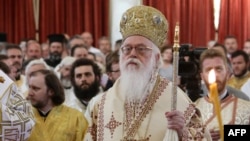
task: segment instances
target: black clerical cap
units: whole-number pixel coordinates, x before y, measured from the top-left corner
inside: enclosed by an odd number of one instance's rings
[[[7,34],[3,32],[0,32],[0,42],[7,42]]]
[[[63,34],[51,34],[47,36],[48,40],[49,40],[49,44],[53,43],[54,42],[66,43],[65,42],[66,40]]]

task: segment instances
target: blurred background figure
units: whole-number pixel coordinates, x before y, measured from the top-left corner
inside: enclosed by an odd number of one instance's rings
[[[50,67],[54,68],[61,62],[63,53],[64,51],[65,41],[66,41],[64,36],[61,34],[50,34],[52,35],[48,35],[49,43],[49,58],[47,59],[45,59],[45,61]]]
[[[112,87],[116,80],[120,77],[120,73],[119,58],[119,50],[117,50],[109,54],[108,55],[106,58],[106,73],[108,76],[108,80],[104,88],[104,91],[108,90],[111,86]]]
[[[72,65],[76,59],[75,57],[67,56],[66,57],[62,59],[62,61],[58,64],[54,70],[55,73],[58,77],[65,90],[67,90],[71,88],[72,87],[70,73]],[[64,94],[67,95],[67,94],[68,93]]]
[[[88,56],[88,52],[87,48],[83,45],[76,45],[72,47],[70,52],[70,56],[75,57],[77,59],[83,58],[87,58]]]
[[[173,58],[173,53],[172,48],[173,47],[169,46],[166,45],[162,47],[161,50],[161,54],[163,63],[162,66],[161,66],[159,71],[160,75],[166,78],[171,81],[172,81],[173,77],[172,79],[173,71],[173,64],[172,66]]]
[[[82,39],[83,37],[84,44],[87,48],[89,52],[92,52],[96,54],[97,53],[101,53],[101,52],[97,47],[96,49],[93,45],[93,41],[94,42],[92,34],[89,32],[83,32],[81,35]]]
[[[38,59],[42,58],[42,49],[40,44],[35,40],[29,40],[26,45],[26,53],[25,60],[34,59]]]
[[[111,44],[111,42],[109,38],[105,36],[101,37],[100,36],[98,43],[100,51],[103,53],[105,57],[112,51]]]
[[[1,32],[0,33],[0,52],[1,54],[5,54],[5,45],[7,42],[7,33]]]
[[[119,39],[115,41],[114,50],[114,51],[119,50],[122,44],[122,39]]]
[[[20,47],[18,46],[20,45],[12,44],[7,44],[6,49],[6,55],[8,56],[8,60],[9,60],[12,67],[13,65],[16,69],[16,73],[13,72],[13,74],[16,74],[15,79],[15,81],[14,81],[17,86],[20,93],[25,94],[23,93],[27,92],[28,88],[27,88],[25,76],[22,73],[22,69],[24,57],[23,53]]]
[[[43,59],[48,59],[49,57],[49,44],[47,43],[42,43],[41,45],[42,51],[42,55]]]
[[[13,66],[13,62],[9,60],[8,56],[4,54],[0,54],[0,62],[2,62],[1,65],[2,63],[1,67],[4,72],[14,81],[17,79],[15,78],[17,74],[16,75],[17,71],[16,67]],[[7,69],[6,67],[7,65]]]
[[[238,45],[236,37],[232,35],[229,35],[225,37],[224,41],[224,45],[226,48],[228,54],[227,55],[227,56],[230,60],[232,53],[233,53],[238,50]]]
[[[82,36],[77,34],[73,36],[68,40],[67,47],[69,50],[69,54],[72,54],[71,51],[74,46],[84,46],[85,45],[84,42],[83,38],[81,37]]]

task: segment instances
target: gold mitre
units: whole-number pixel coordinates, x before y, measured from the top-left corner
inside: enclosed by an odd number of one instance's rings
[[[136,6],[129,9],[122,15],[122,18],[120,24],[120,31],[123,37],[123,39],[125,39],[130,36],[134,35],[138,35],[143,36],[147,38],[157,45],[158,47],[162,46],[166,38],[168,30],[168,23],[164,15],[158,10],[152,7],[140,5],[141,6]]]

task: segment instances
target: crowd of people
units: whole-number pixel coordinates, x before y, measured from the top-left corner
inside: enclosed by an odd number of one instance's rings
[[[40,43],[34,39],[22,41],[19,45],[5,42],[0,42],[0,87],[1,115],[0,120],[1,124],[0,135],[0,140],[11,140],[48,141],[52,140],[73,141],[115,141],[119,140],[127,141],[194,140],[220,140],[220,135],[216,115],[213,111],[214,105],[210,99],[208,75],[211,69],[215,70],[218,92],[222,110],[223,124],[250,124],[250,75],[249,71],[250,41],[246,40],[243,50],[239,49],[236,38],[230,35],[225,38],[225,42],[220,44],[215,41],[209,42],[207,49],[201,53],[199,63],[202,92],[199,99],[192,101],[184,89],[177,87],[177,94],[176,109],[171,109],[173,85],[173,47],[167,43],[168,22],[164,15],[156,9],[148,6],[134,6],[126,11],[121,18],[120,25],[120,30],[122,37],[113,47],[109,38],[105,36],[99,38],[97,47],[93,46],[92,34],[87,32],[67,38],[64,34],[49,34],[47,43]]]

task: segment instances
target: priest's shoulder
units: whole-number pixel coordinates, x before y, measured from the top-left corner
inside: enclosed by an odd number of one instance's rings
[[[247,108],[249,109],[246,109],[250,111],[250,101],[249,101],[239,98],[236,97],[238,101],[238,106],[240,106],[242,110],[244,106],[246,108]],[[242,106],[243,107],[241,107],[241,106]]]
[[[101,92],[103,93],[99,93],[90,100],[88,106],[92,105],[92,106],[99,103],[104,95],[105,94],[107,93],[105,92]]]

